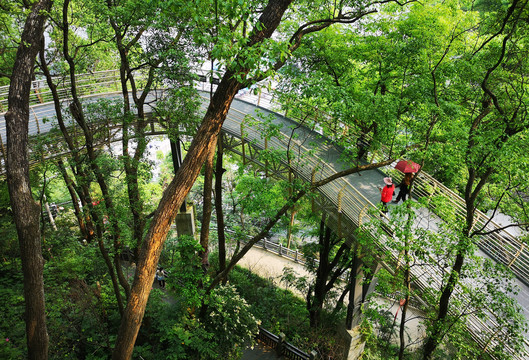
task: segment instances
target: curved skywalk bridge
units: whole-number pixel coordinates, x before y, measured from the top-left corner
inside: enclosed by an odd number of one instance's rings
[[[249,153],[251,148],[264,149],[285,149],[289,147],[296,156],[296,161],[289,167],[294,174],[308,182],[312,182],[326,178],[353,165],[340,163],[341,150],[317,133],[303,127],[298,127],[295,121],[270,110],[279,108],[266,93],[255,97],[247,94],[242,96],[248,101],[236,99],[233,103],[222,131],[241,140],[237,145],[251,143],[252,147],[247,147]],[[322,196],[321,206],[331,217],[331,224],[338,233],[353,242],[352,230],[378,216],[375,204],[379,202],[378,186],[382,184],[383,172],[373,170],[339,179],[317,189]],[[524,246],[506,232],[484,237],[481,245],[493,258],[506,264],[525,282],[529,282],[528,254]],[[30,135],[47,133],[52,128],[52,122],[42,122],[43,118],[51,119],[55,114],[54,106],[50,101],[50,94],[42,81],[33,83],[32,105],[30,112]],[[79,76],[79,84],[83,95],[93,99],[118,97],[119,75],[117,70]],[[484,347],[491,349],[503,341],[502,334],[498,333],[494,316],[486,323],[471,314],[468,318],[468,328],[474,339]],[[464,211],[463,200],[427,174],[423,173],[416,181],[414,195],[432,197],[442,193],[451,200],[458,214],[462,215]],[[415,286],[424,289],[430,287],[440,288],[442,276],[439,267],[435,264],[422,267],[413,274]],[[4,151],[6,136],[4,113],[7,109],[7,87],[0,88],[0,127],[1,171],[4,172]],[[277,137],[266,139],[262,136],[263,127],[258,122],[248,121],[248,114],[257,119],[268,118],[276,125],[282,125],[281,134]],[[373,233],[373,242],[385,253],[390,255],[385,258],[385,265],[390,269],[398,260],[398,255],[386,247],[385,240]],[[425,211],[417,217],[421,222],[415,226],[430,227],[441,220],[431,212]],[[492,229],[496,225],[487,221],[485,216],[479,212],[475,227],[487,223],[487,229]],[[69,97],[66,81],[60,96],[67,101]],[[515,353],[513,349],[505,349],[516,359],[525,359],[524,355]],[[207,93],[203,93],[205,96],[202,108],[204,112],[207,105]],[[460,291],[453,295],[465,299],[466,295]],[[526,318],[529,318],[528,304],[523,304],[526,310]],[[297,138],[290,139],[294,128]],[[285,171],[278,169],[274,169],[279,172],[285,177]],[[384,154],[372,154],[378,158]],[[393,170],[389,166],[386,171]]]

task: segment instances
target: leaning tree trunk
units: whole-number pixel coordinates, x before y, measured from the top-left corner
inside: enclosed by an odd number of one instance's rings
[[[222,80],[216,93],[212,99],[203,121],[191,145],[182,165],[165,191],[151,223],[149,230],[142,245],[130,297],[122,320],[113,354],[113,359],[127,359],[131,357],[136,337],[140,327],[160,254],[169,229],[176,215],[177,210],[183,202],[185,197],[193,185],[208,154],[213,150],[215,144],[209,140],[217,136],[225,119],[234,96],[241,87],[240,83],[233,79],[232,73],[227,72]]]
[[[34,5],[26,21],[17,53],[10,85],[8,99],[8,111],[5,115],[7,131],[7,177],[9,193],[19,240],[24,281],[25,314],[27,343],[29,359],[48,359],[48,337],[46,325],[43,272],[44,261],[42,256],[41,241],[39,225],[40,207],[33,199],[30,186],[28,153],[27,149],[28,139],[29,107],[29,99],[35,59],[40,47],[47,13],[51,7],[52,0],[42,0]]]

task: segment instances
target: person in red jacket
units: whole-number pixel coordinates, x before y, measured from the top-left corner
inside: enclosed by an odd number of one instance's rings
[[[379,188],[381,195],[382,211],[385,215],[388,211],[387,204],[388,203],[393,200],[392,199],[394,194],[395,189],[395,185],[392,183],[392,179],[389,177],[387,177],[383,179],[386,186],[383,188]]]

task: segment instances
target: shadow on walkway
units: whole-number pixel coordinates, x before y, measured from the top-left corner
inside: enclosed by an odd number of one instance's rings
[[[270,348],[263,345],[262,343],[258,342],[253,349],[246,349],[243,353],[241,360],[275,360],[280,359],[276,355],[274,350]]]

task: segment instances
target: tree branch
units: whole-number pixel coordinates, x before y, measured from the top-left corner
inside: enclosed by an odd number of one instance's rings
[[[381,162],[359,166],[339,172],[327,178],[314,183],[307,189],[301,190],[289,197],[285,204],[276,214],[273,218],[271,218],[262,230],[244,245],[240,252],[233,256],[229,264],[227,265],[225,270],[217,274],[206,291],[208,293],[225,278],[242,257],[252,248],[252,246],[265,237],[269,231],[292,206],[294,204],[302,198],[307,192],[312,191],[341,177],[362,171],[376,169],[391,164],[395,159],[392,159]]]

